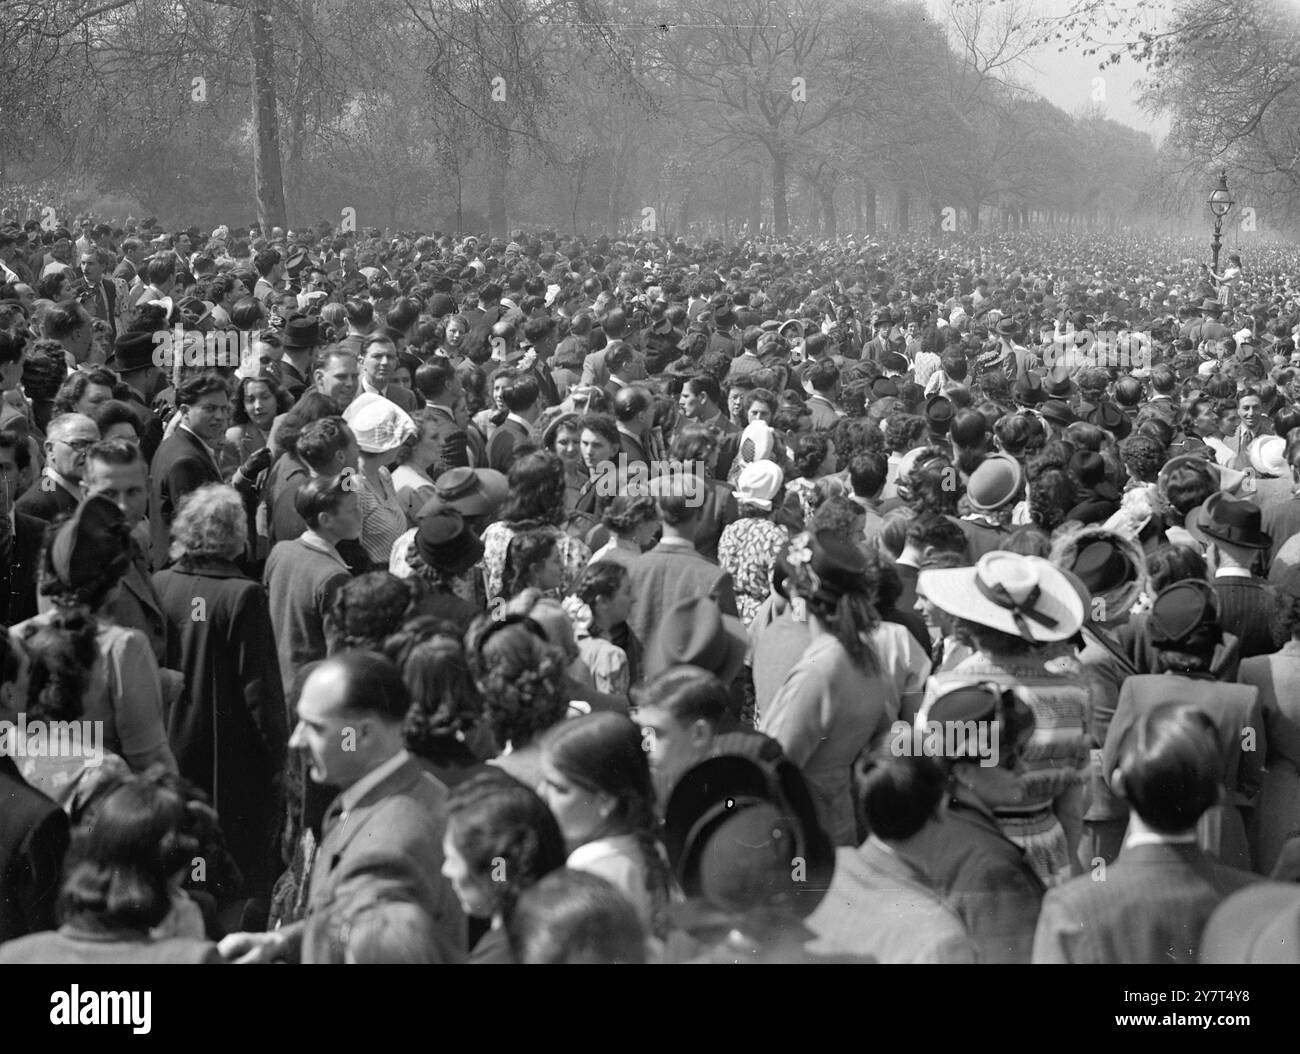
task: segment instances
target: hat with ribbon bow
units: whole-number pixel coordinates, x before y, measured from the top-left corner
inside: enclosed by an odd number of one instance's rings
[[[1078,632],[1084,620],[1083,601],[1062,571],[1045,559],[999,551],[986,553],[974,567],[922,570],[916,587],[931,603],[952,616],[1033,642],[1054,642],[1068,639]]]

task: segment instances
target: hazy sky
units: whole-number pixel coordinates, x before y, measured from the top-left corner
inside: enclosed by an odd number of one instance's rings
[[[1017,78],[1032,87],[1053,104],[1070,113],[1092,102],[1096,85],[1094,78],[1102,77],[1104,96],[1100,103],[1112,119],[1150,133],[1158,141],[1168,129],[1168,120],[1162,116],[1149,117],[1139,107],[1137,82],[1145,71],[1128,57],[1103,72],[1097,68],[1101,56],[1084,56],[1084,45],[1078,44],[1061,53],[1055,45],[1045,46],[1031,53],[1017,72]],[[1045,17],[1066,12],[1074,5],[1070,0],[1015,0],[1030,17]],[[1141,9],[1152,29],[1163,21],[1162,13],[1171,0],[1160,0]],[[940,22],[948,23],[948,0],[924,0]],[[1111,9],[1126,11],[1139,9],[1134,0],[1109,0]],[[997,11],[1002,5],[991,5],[991,10]]]

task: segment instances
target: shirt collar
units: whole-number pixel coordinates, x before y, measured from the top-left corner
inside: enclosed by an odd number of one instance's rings
[[[1215,576],[1216,579],[1223,578],[1244,578],[1249,579],[1253,577],[1251,571],[1245,568],[1225,567],[1217,570]]]
[[[44,471],[46,476],[67,492],[76,498],[79,504],[85,496],[81,489],[51,467],[47,465]]]
[[[1144,845],[1173,845],[1196,844],[1197,837],[1195,832],[1179,835],[1167,835],[1152,831],[1138,833],[1132,833],[1125,839],[1124,848],[1133,848]]]
[[[340,800],[343,811],[343,818],[360,803],[366,794],[399,769],[411,757],[407,750],[401,749],[392,758],[376,767],[341,793]]]
[[[331,557],[343,568],[350,571],[334,545],[329,542],[309,527],[300,537],[300,541],[309,548],[322,553]]]
[[[208,454],[215,458],[212,448],[196,433],[186,425],[182,423],[178,427],[193,437]]]
[[[511,411],[507,416],[507,421],[513,421],[521,425],[527,430],[531,431],[532,426],[528,421],[519,415]]]
[[[363,375],[360,378],[363,391],[384,396],[387,390],[387,386],[382,390],[375,386]]]

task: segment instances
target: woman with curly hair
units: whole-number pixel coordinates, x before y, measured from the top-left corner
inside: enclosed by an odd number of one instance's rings
[[[580,658],[591,672],[595,687],[601,692],[627,697],[632,679],[628,653],[613,638],[622,627],[619,639],[626,641],[631,637],[626,628],[626,620],[631,604],[630,580],[625,565],[611,561],[599,561],[591,564],[585,569],[575,588],[574,594],[564,600],[564,609],[572,621]]]
[[[404,725],[405,745],[423,767],[451,789],[483,770],[482,754],[490,757],[493,747],[484,725],[484,704],[470,672],[464,646],[456,626],[423,615],[411,621],[385,641],[384,650],[399,667],[412,700]]]
[[[170,740],[182,775],[208,794],[227,830],[230,851],[244,876],[249,896],[267,896],[275,876],[271,868],[279,804],[277,790],[290,730],[266,591],[239,568],[248,538],[243,503],[233,487],[213,484],[186,495],[171,527],[173,565],[152,577],[168,629],[166,666],[181,671],[188,688],[168,714]]]
[[[565,489],[564,508],[569,511],[573,510],[589,478],[585,469],[580,453],[581,425],[581,415],[575,412],[560,412],[546,425],[542,433],[542,447],[556,454],[564,465],[565,473]]]
[[[816,507],[818,494],[817,481],[833,474],[836,470],[836,451],[832,440],[828,434],[821,432],[809,432],[799,435],[794,444],[792,466],[796,476],[786,482],[787,501],[792,499],[797,502],[804,521],[811,517]]]
[[[467,961],[474,964],[514,963],[505,930],[520,895],[546,875],[563,868],[567,854],[564,837],[551,810],[536,792],[503,772],[485,772],[455,788],[449,800],[442,873],[451,884],[467,917],[488,920],[491,928],[473,948]]]
[[[416,578],[401,579],[385,571],[374,571],[356,577],[345,583],[336,593],[327,622],[327,634],[330,654],[356,648],[379,651],[388,637],[400,630],[407,620],[417,615],[423,594],[421,584]]]
[[[397,451],[391,476],[409,523],[416,524],[419,511],[428,500],[435,495],[435,482],[429,473],[433,466],[442,464],[442,441],[439,430],[446,417],[441,411],[425,407],[412,412],[410,416],[417,429]]]
[[[606,544],[592,554],[587,567],[600,562],[612,562],[627,565],[649,548],[659,528],[658,506],[654,498],[643,490],[630,489],[628,493],[621,494],[612,501],[602,517],[602,523],[611,536]]]
[[[178,767],[168,741],[159,667],[148,638],[139,630],[110,623],[107,613],[129,565],[131,548],[130,526],[116,504],[100,496],[86,499],[56,531],[42,554],[39,591],[53,603],[50,609],[12,627],[10,632],[22,643],[44,628],[65,636],[79,656],[93,656],[86,688],[81,694],[81,719],[102,722],[104,748],[121,756],[134,772],[142,772],[157,764],[174,773]]]
[[[559,724],[546,733],[541,743],[542,796],[555,816],[569,853],[565,866],[607,879],[633,906],[646,929],[663,938],[667,930],[666,914],[672,887],[668,867],[654,832],[657,826],[653,783],[640,727],[624,714],[594,713]]]
[[[560,525],[564,517],[564,467],[559,457],[550,451],[538,450],[519,457],[512,465],[508,476],[510,495],[501,510],[500,520],[488,526],[481,538],[484,548],[483,564],[489,602],[504,596],[503,585],[506,556],[510,541],[518,532],[532,530],[543,531],[555,537],[563,571],[561,587],[567,594],[588,561],[591,552],[585,543],[568,535]]]
[[[1075,484],[1067,472],[1057,468],[1048,468],[1030,476],[1028,484],[1028,502],[1030,521],[1050,534],[1065,522],[1068,514],[1075,504]]]
[[[563,569],[560,562],[556,535],[540,530],[521,531],[512,537],[508,545],[503,574],[502,596],[508,601],[526,590],[534,589],[544,596],[556,598],[563,578]]]
[[[227,430],[221,454],[223,474],[228,478],[242,464],[255,453],[268,445],[272,427],[277,417],[289,410],[292,399],[270,372],[262,372],[255,376],[240,378],[232,403],[231,414],[232,425]]]

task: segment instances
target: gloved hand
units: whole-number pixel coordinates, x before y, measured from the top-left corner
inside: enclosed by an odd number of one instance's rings
[[[252,481],[270,466],[273,460],[271,451],[269,447],[263,447],[246,459],[239,467],[239,473],[247,480]]]

